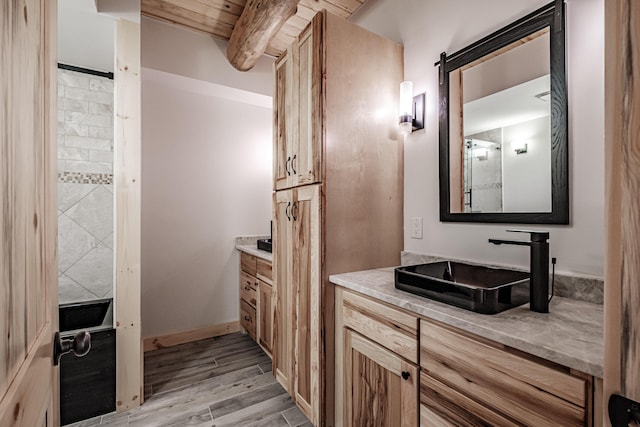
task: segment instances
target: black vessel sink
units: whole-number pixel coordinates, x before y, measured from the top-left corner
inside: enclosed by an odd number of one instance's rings
[[[395,288],[475,312],[486,314],[494,314],[529,302],[529,273],[506,269],[492,268],[450,261],[439,262],[399,267],[395,269]]]
[[[257,248],[268,252],[272,252],[272,239],[268,238],[270,239],[258,239],[257,242]]]

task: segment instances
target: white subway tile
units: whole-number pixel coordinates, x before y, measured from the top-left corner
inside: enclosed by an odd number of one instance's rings
[[[109,139],[113,139],[113,134],[114,132],[113,127],[98,127],[93,126],[89,127],[89,136],[94,138]]]
[[[57,168],[58,172],[64,172],[66,169],[66,161],[64,160],[57,160]]]
[[[89,153],[89,160],[93,162],[99,162],[112,164],[113,162],[113,152],[111,151],[99,150],[90,150]]]
[[[113,81],[109,79],[96,77],[90,80],[90,89],[96,91],[100,91],[109,93],[113,93],[114,89]]]
[[[62,127],[64,135],[77,136],[90,136],[88,131],[89,127],[85,125],[81,125],[68,122],[64,122]]]
[[[110,164],[84,161],[66,160],[66,171],[71,172],[103,173],[112,173],[112,167]]]
[[[64,120],[71,123],[92,126],[109,127],[113,127],[113,120],[112,116],[103,116],[87,114],[78,112],[66,111],[64,116]]]
[[[64,92],[65,94],[64,87],[64,86],[60,84],[58,84],[58,97],[64,97]]]
[[[75,136],[66,136],[65,145],[68,147],[97,150],[101,150],[112,151],[112,144],[110,140],[94,138]]]
[[[94,91],[90,91],[90,90],[72,87],[65,87],[65,98],[87,101],[95,102],[99,103],[108,104],[113,102],[113,95],[105,92]]]
[[[73,160],[90,160],[89,150],[70,147],[58,146],[57,153],[58,151],[58,159]]]
[[[113,106],[108,104],[103,104],[91,102],[90,104],[89,102],[89,113],[92,114],[103,115],[112,116],[113,114]]]
[[[83,101],[72,99],[58,97],[58,108],[67,111],[73,111],[85,113],[89,112],[89,101]]]
[[[89,82],[90,78],[86,75],[66,70],[59,70],[58,77],[58,83],[69,87],[78,88],[89,89]]]

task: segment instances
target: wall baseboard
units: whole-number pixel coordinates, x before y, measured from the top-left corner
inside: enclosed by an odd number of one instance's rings
[[[155,350],[195,341],[224,335],[240,331],[240,326],[239,321],[236,321],[227,323],[205,327],[197,329],[169,334],[161,336],[145,338],[143,342],[144,352]]]

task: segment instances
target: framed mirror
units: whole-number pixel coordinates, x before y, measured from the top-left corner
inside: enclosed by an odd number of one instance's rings
[[[439,65],[439,152],[440,220],[446,222],[517,223],[530,224],[569,224],[568,111],[565,64],[564,2],[558,0],[541,8],[453,54],[441,53]]]

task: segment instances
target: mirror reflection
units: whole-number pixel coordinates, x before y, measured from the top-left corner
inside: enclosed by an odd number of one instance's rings
[[[451,211],[462,213],[536,212],[550,212],[552,208],[550,74],[549,31],[548,27],[449,73],[451,108],[450,130]]]

